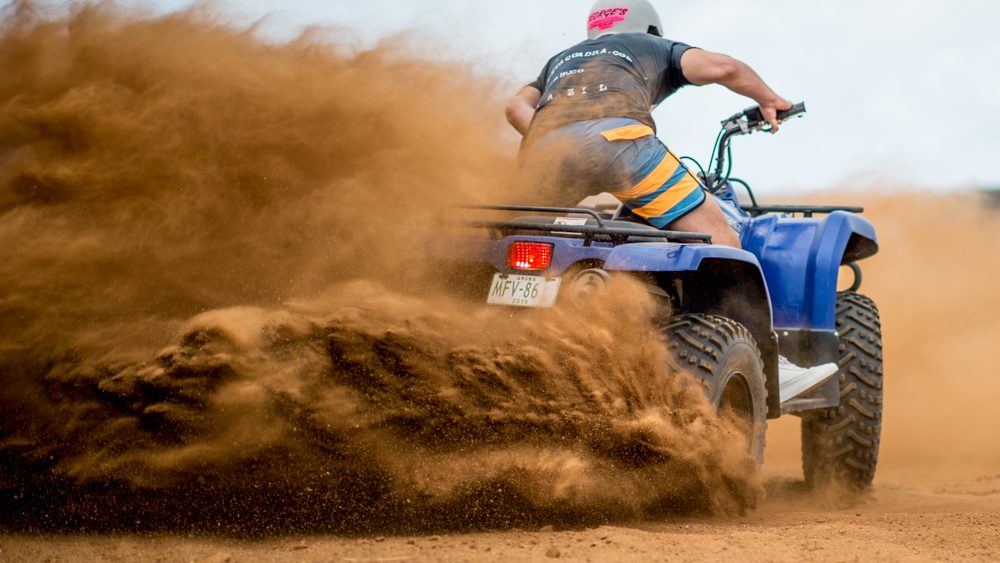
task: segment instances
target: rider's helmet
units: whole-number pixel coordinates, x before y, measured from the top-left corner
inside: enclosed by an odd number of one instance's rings
[[[591,9],[587,25],[588,39],[594,39],[605,35],[625,33],[648,33],[658,36],[662,36],[662,25],[658,13],[648,0],[598,0]]]

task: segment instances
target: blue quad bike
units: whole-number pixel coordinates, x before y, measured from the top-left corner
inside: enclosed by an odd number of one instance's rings
[[[858,292],[862,274],[857,262],[878,252],[876,232],[859,207],[759,205],[748,183],[731,176],[725,162],[732,162],[730,139],[767,128],[756,106],[724,120],[713,153],[714,169],[707,174],[697,162],[700,179],[717,200],[740,237],[743,249],[713,245],[708,234],[658,230],[630,213],[614,199],[589,198],[575,208],[502,205],[469,207],[479,214],[507,212],[507,219],[467,221],[464,226],[488,231],[489,237],[469,236],[448,244],[452,272],[460,272],[464,283],[478,298],[499,306],[520,307],[585,306],[599,298],[613,275],[637,278],[663,304],[661,326],[674,367],[701,379],[710,402],[745,421],[748,451],[762,462],[767,419],[789,414],[801,417],[802,457],[805,480],[810,486],[834,480],[859,489],[867,488],[874,478],[880,442],[883,378],[881,332],[877,304]],[[847,290],[837,291],[841,269],[853,271],[853,284]],[[806,111],[802,103],[778,114],[781,122]],[[743,187],[750,201],[741,204],[734,187]]]

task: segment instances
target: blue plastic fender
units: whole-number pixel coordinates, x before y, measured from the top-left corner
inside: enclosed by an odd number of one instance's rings
[[[751,220],[744,234],[744,247],[759,258],[772,300],[775,328],[833,330],[835,326],[835,306],[838,273],[847,253],[850,260],[871,256],[878,249],[874,226],[861,216],[841,211],[836,211],[821,219],[796,219],[775,215],[769,215]],[[848,245],[856,245],[858,249],[852,252]]]
[[[836,320],[835,308],[839,270],[844,261],[844,257],[852,236],[857,235],[872,242],[877,249],[877,236],[873,225],[861,216],[837,210],[821,221],[810,250],[810,261],[806,276],[812,283],[807,283],[806,302],[809,308],[807,312],[811,328],[834,329]]]
[[[668,272],[697,271],[704,259],[718,259],[745,262],[760,271],[760,263],[753,254],[739,249],[723,246],[696,244],[681,244],[637,243],[615,247],[606,259],[605,269],[610,270],[645,272]]]
[[[605,270],[655,273],[660,272],[686,274],[687,284],[685,288],[685,301],[692,299],[697,303],[701,312],[723,315],[743,323],[762,343],[769,339],[772,327],[772,310],[768,289],[757,258],[749,252],[731,247],[699,244],[632,244],[616,247],[610,254],[605,264]]]

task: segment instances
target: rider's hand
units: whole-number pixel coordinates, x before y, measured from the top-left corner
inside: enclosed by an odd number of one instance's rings
[[[776,95],[773,99],[759,103],[763,119],[770,124],[770,133],[777,133],[779,126],[777,118],[777,111],[791,109],[792,103]]]

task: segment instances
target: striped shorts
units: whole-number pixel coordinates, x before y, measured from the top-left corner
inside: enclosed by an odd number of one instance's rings
[[[636,120],[624,118],[607,118],[574,123],[546,133],[524,150],[522,156],[522,168],[532,170],[533,181],[554,182],[561,186],[559,191],[566,195],[562,204],[572,205],[584,197],[601,192],[610,192],[632,212],[654,226],[661,229],[700,206],[707,198],[698,180],[655,135],[652,128]]]

